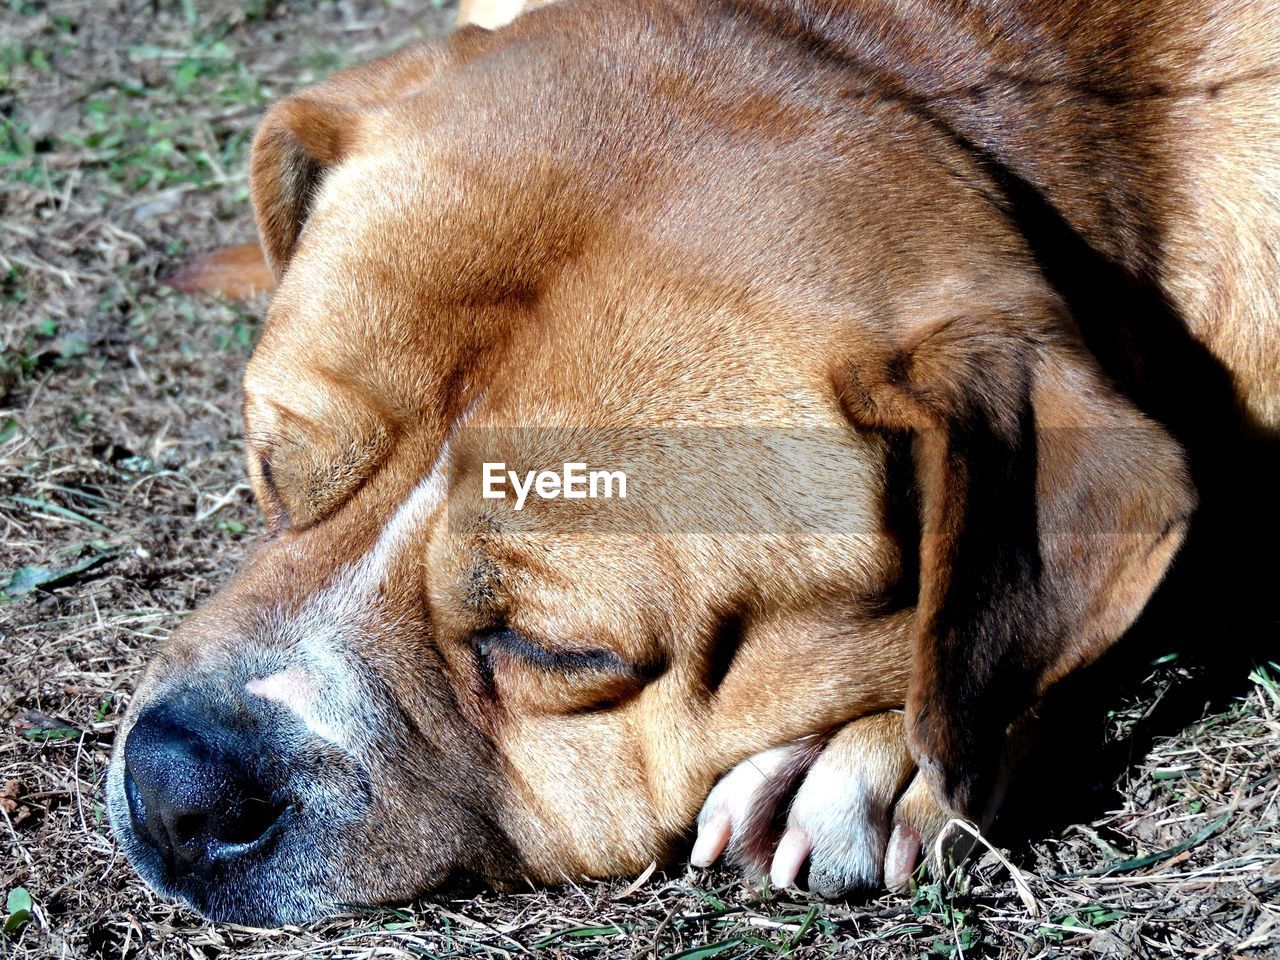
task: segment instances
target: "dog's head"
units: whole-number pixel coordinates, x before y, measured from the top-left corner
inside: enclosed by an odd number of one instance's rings
[[[136,692],[109,775],[109,809],[117,834],[148,882],[216,917],[284,921],[351,903],[403,899],[463,872],[496,884],[631,872],[676,850],[714,779],[747,754],[905,703],[914,749],[946,801],[962,811],[990,804],[1003,732],[1055,678],[1104,649],[1137,613],[1174,552],[1191,502],[1177,448],[1106,384],[989,194],[981,171],[891,99],[831,99],[829,67],[797,68],[758,37],[717,38],[713,25],[641,16],[627,3],[556,20],[555,7],[494,36],[472,30],[347,73],[274,107],[256,139],[251,174],[260,235],[280,285],[244,384],[249,473],[272,529],[244,569],[164,646]],[[552,496],[554,480],[516,499],[526,472],[577,463],[581,497]]]

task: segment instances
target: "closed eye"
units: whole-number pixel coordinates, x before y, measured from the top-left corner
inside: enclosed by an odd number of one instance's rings
[[[268,536],[274,536],[289,526],[290,522],[289,514],[278,489],[271,464],[265,457],[259,454],[258,461],[263,493],[263,508],[269,525]]]
[[[536,643],[515,630],[505,628],[480,632],[473,637],[473,642],[483,670],[488,676],[491,672],[492,660],[495,654],[506,654],[546,672],[568,673],[591,672],[608,673],[635,679],[643,679],[647,672],[626,661],[611,651],[599,648],[552,648]]]

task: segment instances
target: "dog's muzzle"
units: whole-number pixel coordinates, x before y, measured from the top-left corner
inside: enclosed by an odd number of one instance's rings
[[[141,875],[157,892],[182,899],[210,918],[263,923],[293,922],[327,911],[348,892],[342,869],[344,832],[367,817],[375,796],[367,769],[354,752],[316,735],[290,709],[245,692],[242,678],[224,676],[171,685],[143,705],[116,748],[107,779],[107,806],[114,833]]]

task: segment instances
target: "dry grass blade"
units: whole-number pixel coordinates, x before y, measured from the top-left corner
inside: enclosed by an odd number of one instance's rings
[[[968,820],[953,818],[944,827],[935,841],[933,855],[936,862],[945,863],[946,850],[952,841],[952,830],[959,830],[967,834],[977,843],[982,845],[1006,870],[1025,909],[1030,917],[1037,917],[1041,915],[1040,906],[1021,871],[998,849],[986,838],[975,824]],[[956,871],[960,870],[963,866],[957,866]]]

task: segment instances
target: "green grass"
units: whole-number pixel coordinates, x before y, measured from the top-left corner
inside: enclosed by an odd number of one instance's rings
[[[182,4],[189,29],[179,38],[165,37],[166,43],[137,43],[124,47],[125,59],[133,69],[121,77],[106,77],[77,102],[75,121],[66,128],[33,135],[33,122],[20,97],[78,54],[76,24],[69,16],[53,15],[38,35],[0,44],[0,91],[19,94],[14,115],[0,118],[0,177],[42,185],[55,194],[64,188],[73,171],[56,162],[65,154],[75,154],[74,173],[101,172],[107,176],[95,184],[108,197],[185,185],[200,186],[242,174],[253,127],[242,120],[261,111],[270,99],[259,73],[249,67],[236,43],[235,25],[264,16],[266,2],[247,3],[240,17],[201,18],[193,1]],[[323,50],[308,54],[332,68],[339,59]],[[9,4],[20,16],[35,14],[35,4]]]

